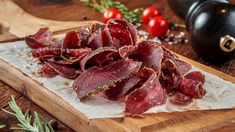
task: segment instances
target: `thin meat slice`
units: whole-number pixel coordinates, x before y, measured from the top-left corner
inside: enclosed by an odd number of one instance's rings
[[[72,32],[68,32],[65,37],[64,40],[62,48],[67,49],[75,49],[80,48],[80,45],[79,40],[80,42],[78,35],[75,31],[70,31]]]
[[[132,25],[131,25],[127,22],[123,20],[119,19],[115,19],[108,21],[108,22],[106,26],[107,29],[110,35],[112,40],[111,41],[113,42],[113,46],[118,47],[118,48],[123,46],[126,45],[136,45],[137,37],[135,33],[134,33],[135,31],[133,27],[132,29]]]
[[[155,71],[151,69],[149,69],[152,73],[152,74],[146,82],[139,88],[130,93],[127,97],[125,103],[125,113],[126,115],[135,116],[139,116],[144,113],[144,112],[157,105],[160,105],[165,103],[166,101],[166,97],[164,89],[162,88],[157,75]]]
[[[129,58],[134,60],[143,62],[143,66],[150,67],[148,68],[153,68],[155,70],[161,69],[160,68],[162,62],[163,56],[163,51],[161,47],[159,46],[157,46],[147,41],[143,41],[141,42],[140,42],[138,46],[129,56]]]
[[[178,92],[174,93],[175,94],[171,97],[170,101],[174,104],[181,105],[187,105],[191,103],[192,103],[193,99],[193,98],[182,93]]]
[[[177,89],[178,90],[183,93],[193,98],[198,99],[202,98],[206,93],[206,91],[203,86],[202,82],[196,81],[197,80],[188,79],[184,77],[182,77],[178,80],[178,84]]]
[[[84,57],[81,61],[80,65],[82,70],[83,70],[83,71],[89,67],[96,66],[101,66],[106,62],[107,62],[106,64],[110,61],[112,61],[119,57],[118,53],[116,48],[112,47],[100,47]]]
[[[38,32],[36,34],[32,35],[30,35],[26,37],[25,38],[26,43],[30,48],[35,49],[48,46],[49,41],[51,38],[52,33],[49,30],[49,28],[40,28]]]
[[[89,37],[87,46],[92,49],[94,50],[100,47],[102,47],[103,42],[102,39],[102,30],[100,29],[96,30],[94,33],[90,34],[90,37]]]
[[[51,62],[46,62],[46,64],[50,66],[55,71],[59,74],[65,77],[70,79],[74,79],[78,77],[80,73],[81,72],[76,69],[77,68],[70,67],[72,66],[61,65]]]
[[[131,45],[126,45],[122,47],[118,49],[118,50],[120,57],[122,57],[124,59],[128,58],[133,51],[135,50],[135,46]]]
[[[149,69],[145,68],[142,69],[137,73],[132,76],[128,79],[122,80],[122,81],[117,83],[117,84],[114,85],[116,86],[110,87],[107,91],[106,89],[105,94],[108,98],[108,99],[112,100],[116,100],[125,95],[126,95],[131,92],[136,88],[140,86],[145,82],[146,82],[146,81],[151,74],[152,74]]]
[[[194,71],[189,73],[184,76],[185,78],[195,80],[201,82],[203,85],[205,82],[205,75],[198,71]]]
[[[55,76],[59,74],[52,68],[47,64],[43,64],[39,71],[39,74],[43,75],[41,76],[49,77],[50,78]]]
[[[131,74],[138,72],[141,66],[141,64],[142,63],[131,60],[119,60],[121,61],[116,61],[106,66],[100,67],[93,67],[88,69],[84,72],[74,81],[73,88],[76,92],[80,100],[82,101],[91,96],[95,95],[108,89],[109,89],[110,86],[114,86],[117,82],[119,82],[124,79],[128,78]]]
[[[32,56],[36,58],[42,58],[49,57],[60,56],[61,52],[61,48],[48,47],[44,47],[42,48],[32,49]]]
[[[183,75],[188,72],[192,69],[192,66],[188,63],[184,61],[177,58],[173,60],[175,61],[174,62],[176,66],[177,70],[181,76],[182,75]]]
[[[90,38],[90,32],[88,28],[83,28],[79,31],[78,35],[79,33],[80,46],[83,48],[87,47],[89,36]]]

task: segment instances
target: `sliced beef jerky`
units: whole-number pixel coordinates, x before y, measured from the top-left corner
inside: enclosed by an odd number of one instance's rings
[[[102,33],[101,29],[98,29],[98,30],[91,34],[90,33],[90,37],[89,37],[87,46],[92,49],[94,50],[100,47],[102,47],[103,42],[102,39]]]
[[[134,116],[138,116],[142,114],[146,111],[155,106],[158,105],[164,104],[166,101],[166,96],[164,90],[161,86],[160,81],[159,83],[158,77],[155,71],[151,69],[148,70],[151,70],[152,74],[144,84],[139,88],[130,93],[127,97],[125,103],[125,114],[127,115]]]
[[[101,47],[93,51],[89,54],[84,57],[81,61],[80,65],[82,70],[84,71],[86,68],[94,66],[102,66],[105,62],[109,61],[114,60],[119,57],[117,50],[115,47]]]
[[[64,39],[62,48],[65,49],[76,49],[80,48],[80,45],[79,40],[80,42],[77,32],[73,31],[69,32],[68,32],[65,37]]]
[[[195,80],[201,82],[203,85],[205,82],[205,75],[198,71],[194,71],[189,73],[184,76],[185,78]]]
[[[135,46],[131,45],[126,45],[122,47],[118,49],[118,50],[120,57],[122,57],[124,59],[128,58],[133,51],[135,50]]]
[[[43,47],[47,47],[48,45],[48,43],[51,38],[52,33],[49,30],[49,28],[41,28],[36,34],[27,36],[28,37],[25,37],[26,44],[33,49],[41,48]]]
[[[50,66],[55,71],[62,76],[63,76],[70,79],[74,79],[79,76],[80,73],[81,72],[76,69],[70,66],[62,65],[57,64],[52,62],[46,62],[46,64]]]
[[[196,81],[197,80],[188,79],[184,77],[182,77],[178,80],[178,84],[177,89],[181,92],[193,98],[199,99],[203,97],[206,93],[206,91],[203,87],[203,86],[202,82]]]
[[[181,105],[186,105],[190,104],[193,100],[193,98],[182,93],[178,92],[174,93],[175,94],[171,97],[170,101],[174,104]]]
[[[59,74],[52,68],[47,64],[43,64],[39,71],[39,72],[42,76],[49,77],[53,77]]]
[[[79,33],[80,46],[83,48],[88,47],[88,40],[90,36],[90,32],[89,29],[85,28],[83,28],[79,31],[78,35]]]
[[[111,37],[111,41],[113,42],[113,46],[118,47],[118,48],[121,47],[125,45],[136,45],[137,38],[136,33],[135,35],[136,30],[134,30],[133,26],[127,22],[123,20],[119,19],[114,19],[109,21],[108,22],[106,26],[106,27]]]
[[[87,97],[95,95],[108,89],[109,89],[110,86],[114,86],[116,83],[121,81],[124,79],[129,78],[130,75],[139,71],[141,64],[142,63],[131,60],[119,60],[121,61],[116,61],[106,66],[100,67],[93,67],[88,69],[84,72],[75,80],[73,84],[73,88],[76,92],[78,96],[81,101],[86,99]]]
[[[61,52],[61,48],[47,47],[44,47],[42,48],[33,49],[32,52],[32,56],[36,58],[42,58],[49,57],[60,56]]]
[[[130,52],[129,58],[134,60],[143,62],[143,66],[150,67],[148,68],[153,68],[155,70],[161,69],[160,68],[162,62],[163,56],[163,52],[162,48],[151,43],[146,41],[141,41],[143,42],[140,42],[137,48],[131,53]]]
[[[140,86],[145,82],[146,82],[146,81],[151,74],[152,74],[148,68],[144,68],[142,69],[137,73],[130,77],[130,78],[122,80],[123,81],[116,83],[118,84],[114,84],[116,85],[109,88],[109,89],[105,91],[105,95],[111,100],[116,100],[125,95],[131,92],[136,88]]]
[[[188,63],[182,60],[176,58],[175,60],[174,58],[174,62],[177,68],[177,72],[178,71],[180,75],[183,75],[188,72],[192,69],[192,66]]]

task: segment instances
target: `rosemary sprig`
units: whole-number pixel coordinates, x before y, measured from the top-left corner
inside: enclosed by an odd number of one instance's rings
[[[128,9],[123,3],[112,0],[98,0],[100,1],[92,0],[81,0],[84,2],[89,6],[97,10],[102,13],[103,13],[109,8],[114,7],[118,9],[123,13],[124,17],[124,19],[134,24],[139,23],[141,23],[141,13],[143,10],[142,8],[138,8],[133,10]]]
[[[10,107],[13,112],[8,111],[4,109],[1,110],[7,113],[16,117],[20,124],[16,124],[20,127],[12,128],[10,129],[13,129],[22,130],[34,132],[54,132],[53,128],[51,126],[46,120],[39,116],[37,112],[34,112],[34,118],[32,121],[32,115],[30,115],[28,109],[24,114],[22,111],[18,105],[17,105],[13,96],[11,97],[11,101],[8,103]]]

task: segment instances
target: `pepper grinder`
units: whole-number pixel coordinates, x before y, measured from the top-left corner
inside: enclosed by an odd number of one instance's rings
[[[185,20],[186,28],[190,36],[192,43],[192,47],[197,53],[211,62],[216,63],[222,63],[235,58],[235,6],[231,4],[225,0],[199,0],[190,7]]]

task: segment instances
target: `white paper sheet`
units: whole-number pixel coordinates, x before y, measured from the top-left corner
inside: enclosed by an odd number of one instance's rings
[[[100,118],[108,118],[123,117],[124,106],[124,102],[116,102],[110,101],[104,98],[100,94],[100,96],[93,97],[88,101],[84,103],[80,102],[71,86],[73,80],[66,79],[60,76],[57,76],[53,78],[46,78],[38,76],[36,73],[39,67],[37,63],[37,59],[32,58],[30,54],[30,49],[26,45],[24,41],[14,42],[10,43],[0,44],[0,59],[1,59],[7,62],[11,65],[20,70],[29,76],[33,79],[42,84],[43,86],[57,95],[76,109],[81,112],[85,114],[89,119]],[[218,109],[235,108],[235,84],[224,80],[214,75],[207,72],[201,70],[193,66],[193,70],[198,70],[204,73],[206,77],[206,81],[205,86],[207,93],[202,99],[196,100],[190,105],[186,106],[182,106],[174,105],[167,101],[167,103],[163,105],[154,107],[147,111],[146,113],[169,112],[183,111],[192,110],[205,110]]]

